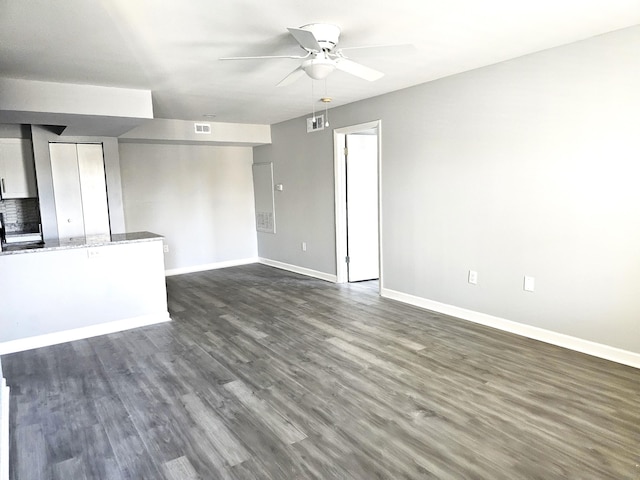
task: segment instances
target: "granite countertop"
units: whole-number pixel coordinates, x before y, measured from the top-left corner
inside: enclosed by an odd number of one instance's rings
[[[149,232],[129,232],[131,233],[116,234],[96,235],[84,237],[76,237],[67,239],[49,240],[39,243],[28,243],[3,245],[0,255],[5,255],[47,251],[65,249],[93,247],[103,246],[126,243],[143,242],[163,239],[163,236]]]

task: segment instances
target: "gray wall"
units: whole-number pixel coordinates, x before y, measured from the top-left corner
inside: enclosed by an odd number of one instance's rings
[[[0,123],[0,138],[14,138],[31,139],[31,132],[30,125],[10,124],[6,124]]]
[[[251,259],[257,256],[252,172],[253,150],[248,147],[222,147],[198,145],[121,143],[119,147],[126,227],[128,231],[146,230],[166,236],[165,243],[169,245],[169,252],[164,256],[167,270],[192,268],[218,263]]]
[[[300,119],[272,126],[272,145],[254,148],[254,162],[273,162],[273,184],[283,184],[283,191],[275,191],[275,212],[276,234],[258,232],[258,252],[260,257],[299,266],[326,273],[335,273],[335,261],[334,190],[333,158],[332,134],[330,129],[306,134],[306,119]],[[303,252],[301,246],[302,241],[307,243],[307,251]]]
[[[640,353],[640,336],[638,332],[640,277],[640,190],[637,185],[640,174],[640,27],[635,27],[331,110],[332,129],[378,119],[382,119],[382,216],[384,288],[488,314]],[[255,148],[255,162],[273,161],[275,183],[285,183],[285,195],[276,198],[277,235],[259,235],[259,256],[335,274],[333,163],[331,132],[306,134],[304,119],[295,119],[272,127],[273,145]],[[536,292],[523,292],[523,275],[536,276]],[[479,271],[479,284],[473,287],[466,282],[468,268]],[[306,239],[314,249],[306,255],[299,251],[299,241]]]

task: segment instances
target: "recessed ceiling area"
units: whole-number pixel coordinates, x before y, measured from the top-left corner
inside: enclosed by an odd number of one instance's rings
[[[635,25],[640,23],[640,2],[636,0],[540,0],[533,2],[452,0],[447,2],[431,0],[398,0],[391,2],[364,0],[309,2],[294,0],[274,0],[267,3],[250,0],[159,2],[151,0],[34,0],[1,3],[0,10],[0,75],[9,78],[151,90],[155,118],[203,120],[205,114],[214,114],[217,122],[272,124],[310,113],[311,103],[329,95],[334,107]],[[301,55],[301,48],[286,29],[316,22],[336,24],[341,28],[340,47],[371,45],[405,45],[392,48],[349,50],[349,58],[386,74],[380,80],[369,82],[340,71],[332,72],[326,81],[313,81],[306,76],[283,88],[275,85],[300,64],[296,59],[221,61],[221,57],[268,55]]]

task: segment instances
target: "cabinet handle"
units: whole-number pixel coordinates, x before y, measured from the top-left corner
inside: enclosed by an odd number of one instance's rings
[[[3,194],[6,193],[5,184],[5,180],[3,177],[1,180],[0,178],[2,192]]]

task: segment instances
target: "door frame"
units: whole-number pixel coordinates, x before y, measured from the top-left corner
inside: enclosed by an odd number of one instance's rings
[[[347,135],[377,128],[377,143],[378,199],[378,234],[379,256],[379,290],[383,289],[383,276],[382,219],[381,172],[382,130],[381,119],[369,122],[340,128],[333,129],[334,155],[335,214],[336,246],[336,283],[344,283],[348,282],[347,264],[345,260],[347,253],[347,229],[346,206],[346,175],[344,149],[344,140]]]

